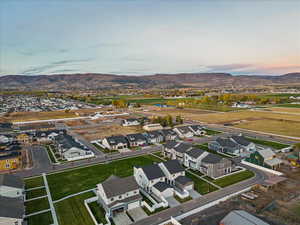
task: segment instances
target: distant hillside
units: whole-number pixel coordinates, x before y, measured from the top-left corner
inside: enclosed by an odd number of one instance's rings
[[[145,89],[154,88],[194,87],[253,87],[261,85],[280,84],[300,84],[300,73],[291,73],[279,76],[261,76],[255,75],[247,76],[243,75],[237,76],[233,76],[227,73],[191,73],[169,74],[159,74],[144,76],[128,76],[122,75],[102,74],[89,73],[85,74],[70,74],[48,75],[36,75],[32,76],[24,75],[9,75],[0,77],[0,90],[10,90],[14,89],[23,90],[53,90],[57,91],[66,90],[93,90],[100,89],[123,88],[141,88]]]

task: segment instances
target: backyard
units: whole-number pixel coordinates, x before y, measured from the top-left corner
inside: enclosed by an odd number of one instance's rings
[[[53,221],[52,216],[50,211],[48,212],[47,212],[39,214],[32,216],[29,217],[25,219],[28,223],[28,225],[49,225],[53,224]]]

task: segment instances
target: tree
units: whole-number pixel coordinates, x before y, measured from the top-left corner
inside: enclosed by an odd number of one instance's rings
[[[182,119],[181,115],[177,115],[176,118],[176,123],[181,124],[183,123],[183,119]]]
[[[173,119],[171,115],[167,115],[166,117],[167,123],[168,126],[173,127],[174,123],[173,125]]]

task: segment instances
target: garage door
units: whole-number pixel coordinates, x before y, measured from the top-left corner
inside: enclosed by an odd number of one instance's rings
[[[171,188],[169,188],[160,193],[164,196],[162,197],[166,197],[165,198],[173,196],[173,189]]]
[[[139,201],[134,202],[130,203],[128,205],[128,210],[135,208],[140,207],[140,205]]]
[[[187,186],[183,189],[188,190],[192,190],[194,185],[192,184]]]

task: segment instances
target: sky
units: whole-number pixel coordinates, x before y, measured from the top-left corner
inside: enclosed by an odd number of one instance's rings
[[[128,75],[144,75],[158,73],[205,72],[226,72],[238,75],[279,75],[291,72],[300,71],[300,1],[296,0],[106,0],[0,0],[0,75],[11,75],[15,74],[26,75],[82,73],[104,73]]]

